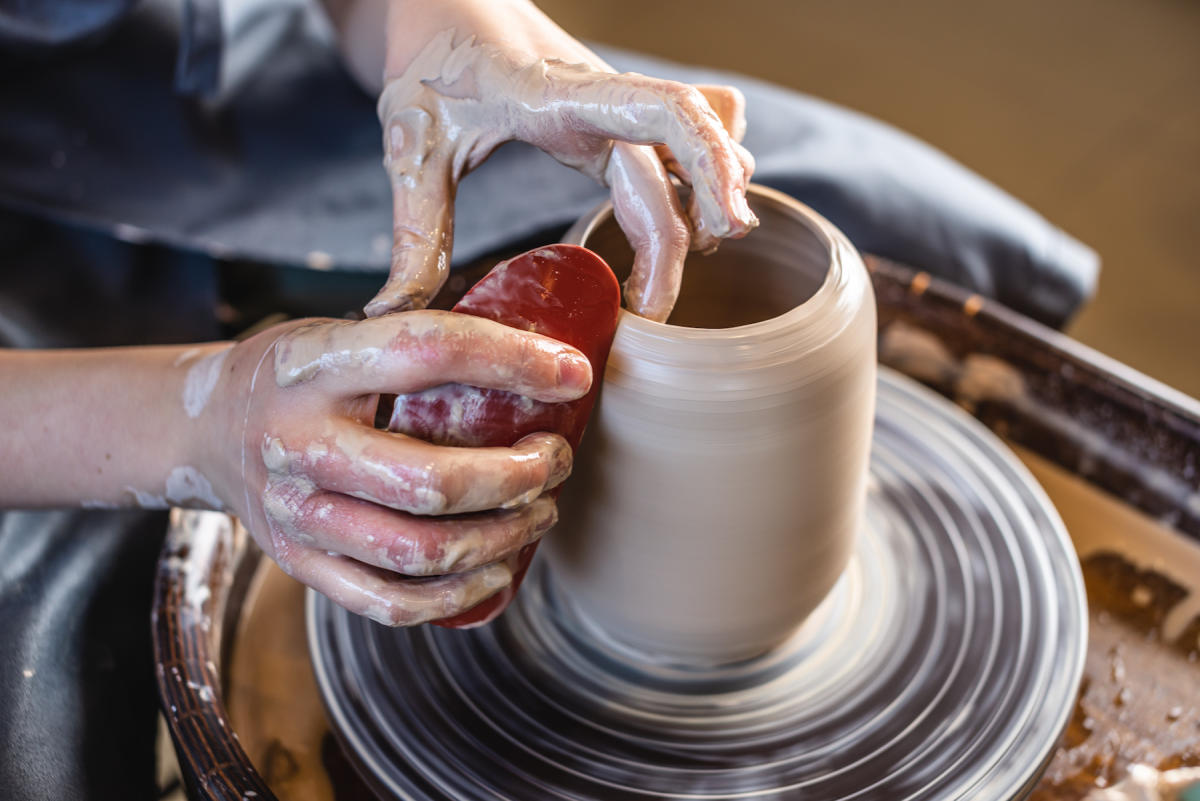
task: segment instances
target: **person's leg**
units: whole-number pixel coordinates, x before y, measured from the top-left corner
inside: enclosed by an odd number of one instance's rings
[[[6,645],[0,651],[0,797],[7,799],[147,799],[156,797],[154,763],[157,707],[150,644],[149,608],[155,563],[167,520],[166,512],[90,512],[59,510],[34,512],[10,511],[0,512],[0,637]]]

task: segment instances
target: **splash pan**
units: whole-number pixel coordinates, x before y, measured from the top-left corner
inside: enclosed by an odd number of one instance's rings
[[[336,732],[368,782],[384,797],[411,799],[706,799],[765,798],[1012,799],[1027,794],[1042,771],[1072,709],[1084,661],[1087,617],[1079,565],[1057,512],[1026,470],[986,428],[943,399],[888,370],[881,371],[865,525],[853,559],[834,591],[792,639],[770,654],[747,662],[711,668],[670,665],[621,649],[573,610],[569,595],[539,561],[510,610],[491,626],[473,630],[389,629],[345,612],[315,592],[307,596],[309,644],[320,690]]]

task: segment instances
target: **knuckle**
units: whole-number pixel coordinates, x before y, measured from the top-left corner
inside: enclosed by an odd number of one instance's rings
[[[424,109],[418,106],[408,106],[387,112],[384,125],[386,134],[385,167],[392,172],[419,170],[429,158],[435,138],[429,135],[435,124],[434,118]]]
[[[554,347],[540,337],[520,332],[522,335],[517,338],[518,365],[523,378],[523,383],[545,388],[550,388],[557,384],[559,348]]]
[[[269,434],[264,433],[260,447],[260,453],[263,464],[269,474],[280,475],[290,473],[293,465],[293,455],[281,437],[274,437]]]
[[[407,362],[417,364],[430,370],[437,376],[455,368],[464,358],[469,350],[464,341],[467,337],[462,336],[462,327],[447,319],[447,312],[420,309],[408,311],[397,316],[395,331],[387,347],[397,357]]]
[[[276,539],[283,537],[292,540],[302,540],[308,537],[305,531],[307,522],[302,514],[313,490],[303,482],[286,480],[269,482],[262,492],[261,500],[263,513],[268,525]]]
[[[423,611],[422,605],[414,602],[410,596],[412,591],[408,582],[401,580],[390,585],[383,597],[373,601],[360,601],[353,606],[347,605],[346,609],[393,628],[413,626],[426,622],[435,616]]]
[[[301,499],[297,505],[295,520],[297,528],[305,531],[320,528],[330,520],[334,511],[334,504],[322,493],[312,493]]]
[[[429,485],[416,487],[412,490],[410,502],[415,514],[434,516],[440,516],[450,513],[463,494],[461,486],[462,482],[450,477],[436,476],[431,478]]]
[[[520,485],[509,493],[509,499],[503,502],[500,507],[502,509],[513,509],[525,507],[538,497],[541,493],[544,485],[544,481],[539,482],[535,481],[533,486],[523,490],[524,484]]]
[[[292,578],[298,578],[297,568],[292,559],[285,555],[275,554],[273,558],[278,567],[288,576]]]
[[[438,544],[426,541],[417,532],[407,531],[399,531],[385,549],[386,561],[402,574],[410,576],[431,576],[447,572],[441,565],[447,561],[444,548]]]
[[[736,124],[743,113],[745,102],[743,94],[735,87],[727,85],[712,85],[701,88],[701,92],[710,106],[723,119]]]
[[[505,331],[489,332],[473,350],[475,357],[486,362],[480,364],[480,368],[488,373],[496,383],[496,387],[523,394],[531,389],[554,387],[557,382],[557,348],[544,338],[526,331],[505,327]]]
[[[703,94],[696,87],[686,84],[675,82],[668,82],[668,96],[678,109],[682,116],[692,119],[712,114],[711,108]]]
[[[392,255],[392,264],[405,261],[414,251],[423,255],[430,251],[435,251],[441,246],[439,232],[431,232],[417,228],[411,223],[405,220],[397,220],[393,222]]]
[[[483,563],[495,546],[505,536],[503,531],[486,524],[454,526],[452,531],[442,542],[432,543],[424,548],[412,568],[410,575],[432,576],[458,573]]]
[[[397,604],[392,603],[380,610],[368,609],[358,612],[376,621],[394,628],[410,625],[411,615],[408,610]]]
[[[413,485],[405,493],[404,504],[414,514],[426,516],[436,516],[448,514],[459,501],[469,480],[465,480],[463,467],[450,460],[441,465],[431,464],[420,482]]]
[[[417,575],[413,572],[423,561],[417,557],[415,544],[405,528],[392,532],[387,542],[380,547],[382,561],[394,567],[398,572],[408,575]],[[375,537],[368,534],[366,547],[369,549],[373,544]]]

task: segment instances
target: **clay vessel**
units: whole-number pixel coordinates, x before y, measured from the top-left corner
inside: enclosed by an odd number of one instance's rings
[[[838,230],[810,209],[779,192],[752,185],[749,198],[762,226],[743,240],[724,242],[714,255],[689,257],[679,302],[667,325],[623,312],[605,374],[605,382],[574,471],[560,500],[561,521],[544,541],[557,587],[582,618],[645,659],[674,664],[717,665],[761,655],[790,636],[834,586],[850,555],[862,517],[875,394],[875,303],[869,279],[858,253]],[[594,249],[625,279],[633,256],[607,204],[577,223],[564,240]]]

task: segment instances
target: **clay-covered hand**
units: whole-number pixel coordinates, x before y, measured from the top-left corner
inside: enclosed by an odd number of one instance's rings
[[[678,293],[687,249],[712,250],[721,238],[745,236],[758,222],[744,199],[754,160],[737,142],[744,131],[744,100],[732,87],[695,87],[636,74],[618,74],[526,0],[443,0],[437,3],[393,0],[388,13],[385,85],[379,100],[387,170],[393,186],[394,242],[391,274],[383,290],[365,307],[368,315],[425,306],[447,277],[450,264],[454,199],[458,181],[506,140],[526,141],[610,187],[617,219],[637,253],[625,291],[626,302],[632,311],[659,321],[667,319]],[[666,167],[691,186],[687,210],[683,209]]]
[[[451,382],[502,389],[549,402],[572,400],[586,393],[593,375],[586,357],[567,345],[483,319],[441,311],[416,311],[357,322],[322,320],[287,323],[232,347],[215,394],[206,475],[222,477],[213,483],[224,504],[239,516],[262,548],[288,573],[352,611],[390,625],[410,625],[459,614],[511,583],[513,558],[522,547],[540,537],[556,520],[555,503],[546,493],[569,475],[572,453],[562,436],[534,433],[509,448],[445,448],[373,427],[380,393],[408,393]]]

